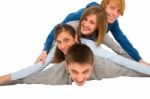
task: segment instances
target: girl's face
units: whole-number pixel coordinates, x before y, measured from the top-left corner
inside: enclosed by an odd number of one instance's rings
[[[63,32],[59,34],[56,39],[57,45],[60,50],[66,55],[66,53],[68,49],[69,48],[76,43],[76,38],[71,35],[67,32]]]
[[[109,23],[113,23],[121,14],[120,11],[117,6],[115,2],[112,2],[108,3],[108,4],[105,9],[105,10],[107,14],[108,21]]]
[[[70,63],[67,65],[67,69],[70,74],[71,77],[75,83],[79,86],[85,85],[83,84],[88,80],[93,69],[93,65],[87,63],[83,64],[77,63],[72,62],[74,63]]]
[[[92,34],[97,28],[97,19],[96,14],[90,14],[92,15],[88,15],[86,18],[81,21],[81,31],[80,31],[83,35],[88,36]]]

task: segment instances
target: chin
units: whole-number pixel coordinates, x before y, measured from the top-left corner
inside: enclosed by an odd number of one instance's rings
[[[114,23],[114,21],[110,20],[109,19],[108,23]]]
[[[90,34],[91,33],[85,31],[81,33],[84,35],[85,35],[85,36]]]
[[[114,23],[114,22],[116,19],[112,20],[108,20],[108,23]]]
[[[76,85],[81,86],[82,86],[86,83],[84,82],[80,83],[76,82],[75,81]]]
[[[75,83],[79,86],[83,86],[84,84],[85,83],[80,84],[82,83],[77,83],[79,84]]]

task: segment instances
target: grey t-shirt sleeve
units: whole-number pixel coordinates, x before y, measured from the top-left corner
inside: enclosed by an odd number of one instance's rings
[[[65,62],[60,62],[62,63],[56,64],[45,70],[34,74],[25,78],[21,80],[23,82],[21,83],[32,84],[46,84],[55,85],[59,85],[70,84],[70,79],[68,75],[68,71],[67,73],[66,69],[65,65],[66,66]]]
[[[114,63],[104,58],[98,57],[95,56],[94,59],[94,66],[93,71],[97,78],[97,79],[110,78],[118,77],[123,76],[138,77],[148,77],[148,75],[143,74],[132,70],[121,66]]]

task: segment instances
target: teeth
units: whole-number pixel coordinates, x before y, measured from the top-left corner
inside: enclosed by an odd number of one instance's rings
[[[83,27],[83,30],[89,30],[85,27]]]
[[[113,18],[113,16],[111,15],[107,15],[111,18]]]
[[[113,16],[109,16],[110,19],[114,19],[114,17]]]

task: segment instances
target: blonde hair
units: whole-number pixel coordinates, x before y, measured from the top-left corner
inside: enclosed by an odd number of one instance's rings
[[[87,18],[87,16],[92,15],[90,14],[95,14],[97,18],[98,23],[97,26],[98,35],[96,39],[96,45],[99,45],[103,43],[104,38],[105,34],[107,31],[108,23],[107,19],[107,15],[104,9],[98,6],[92,6],[90,7],[89,7],[86,9],[85,10],[82,14],[80,20],[79,24],[78,29],[77,31],[79,36],[83,34],[80,33],[81,27],[81,21]]]
[[[106,8],[107,5],[111,2],[115,3],[118,8],[120,12],[121,16],[123,16],[125,9],[125,0],[102,0],[101,5],[102,8]]]

